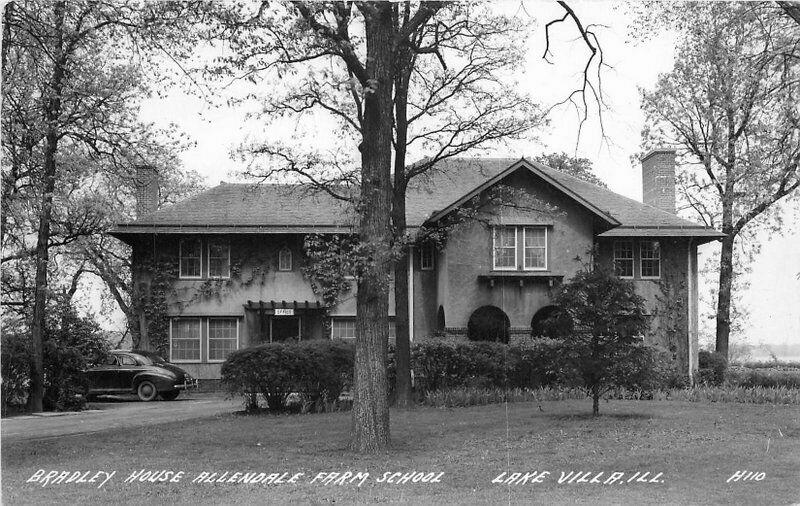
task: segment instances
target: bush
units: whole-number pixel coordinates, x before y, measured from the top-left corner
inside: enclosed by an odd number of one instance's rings
[[[712,352],[704,350],[700,350],[698,354],[699,362],[699,379],[702,384],[717,386],[723,384],[727,367],[727,361],[724,355],[716,352]]]
[[[270,411],[279,412],[287,409],[287,397],[291,394],[302,394],[302,412],[318,412],[330,409],[345,388],[352,383],[354,359],[354,348],[352,344],[339,341],[316,340],[297,343],[269,343],[232,352],[222,366],[221,380],[231,394],[245,396],[247,410],[257,409],[257,394],[263,394]],[[295,395],[290,404],[297,405],[298,401]]]
[[[20,334],[3,333],[2,340],[0,362],[2,366],[2,383],[0,381],[2,401],[2,415],[6,415],[10,407],[19,407],[25,404],[27,397],[31,356],[30,351],[30,340]]]
[[[793,389],[800,389],[800,371],[796,370],[763,369],[735,368],[731,367],[726,375],[726,382],[732,385],[747,388],[759,387],[770,388],[783,387]]]

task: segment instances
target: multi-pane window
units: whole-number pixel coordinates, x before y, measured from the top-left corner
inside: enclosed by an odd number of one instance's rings
[[[208,276],[216,278],[226,278],[230,277],[230,246],[228,243],[218,242],[210,242],[208,248]]]
[[[200,361],[201,357],[201,322],[199,318],[174,318],[171,323],[171,333],[170,360],[174,362],[187,361]]]
[[[283,247],[279,252],[278,271],[292,271],[292,254],[291,250],[287,247]]]
[[[627,240],[621,240],[619,241],[615,241],[613,247],[614,268],[616,276],[625,277],[634,277],[634,258],[633,241]]]
[[[331,337],[333,339],[355,339],[355,319],[350,319],[336,318],[332,320]]]
[[[229,354],[237,349],[238,345],[238,335],[237,320],[233,318],[208,318],[208,361],[222,361],[226,359]]]
[[[493,268],[496,270],[512,270],[517,268],[517,229],[514,227],[498,227],[494,229],[493,238]]]
[[[523,229],[524,245],[524,268],[530,270],[547,270],[547,232],[545,227],[526,227]]]
[[[179,276],[182,278],[201,278],[201,241],[198,239],[185,239],[180,241],[179,250]]]
[[[434,249],[432,244],[426,241],[420,248],[420,268],[423,270],[432,270],[434,267]]]
[[[661,259],[659,242],[654,240],[640,241],[640,270],[642,278],[660,278],[660,259]]]

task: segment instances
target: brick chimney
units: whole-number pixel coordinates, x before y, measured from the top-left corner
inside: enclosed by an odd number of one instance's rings
[[[643,202],[674,214],[676,210],[675,179],[675,159],[676,153],[674,149],[664,148],[659,148],[649,151],[641,160],[642,168]]]
[[[140,165],[136,167],[134,184],[136,189],[136,214],[137,218],[141,217],[157,209],[159,201],[159,180],[157,171],[153,166],[147,165]]]

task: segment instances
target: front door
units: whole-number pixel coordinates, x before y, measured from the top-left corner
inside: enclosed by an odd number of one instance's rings
[[[301,326],[300,319],[298,316],[273,316],[271,323],[271,332],[272,342],[293,341],[300,341]]]

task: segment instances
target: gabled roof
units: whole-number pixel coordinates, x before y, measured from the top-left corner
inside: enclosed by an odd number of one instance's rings
[[[523,159],[501,158],[455,158],[442,161],[431,171],[415,179],[409,187],[406,202],[408,227],[418,227],[427,221],[439,219],[457,206],[518,170],[527,170],[579,203],[609,227],[601,236],[641,235],[722,237],[718,231],[699,225],[657,208],[623,196],[538,163]],[[111,233],[118,236],[140,233],[263,233],[351,232],[355,217],[350,205],[321,191],[311,192],[301,185],[270,184],[258,185],[224,183],[177,204],[158,210],[132,222],[119,224]]]

